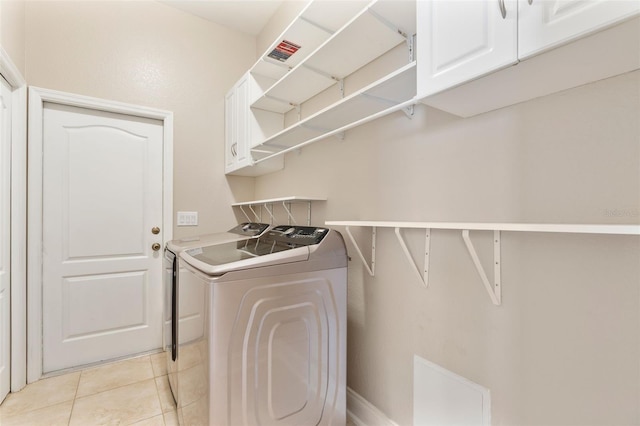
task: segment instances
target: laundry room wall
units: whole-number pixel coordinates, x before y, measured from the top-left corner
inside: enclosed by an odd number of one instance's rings
[[[14,64],[23,76],[25,75],[25,0],[0,0],[0,44],[9,56]]]
[[[229,88],[255,62],[255,38],[223,27],[154,1],[27,1],[26,6],[26,78],[30,85],[174,111],[174,211],[198,211],[199,227],[175,227],[175,237],[225,230],[237,223],[230,205],[236,196],[239,200],[253,199],[253,179],[240,177],[224,178],[224,96]]]
[[[425,289],[412,271],[390,229],[378,229],[375,278],[369,276],[349,243],[348,386],[400,425],[413,424],[413,355],[418,355],[490,389],[493,425],[639,424],[640,420],[640,239],[636,236],[561,234],[502,233],[502,306],[494,306],[482,285],[458,231],[433,230],[431,236],[429,289]],[[343,141],[331,137],[285,156],[285,170],[256,178],[257,199],[291,195],[327,197],[327,202],[314,211],[314,225],[335,220],[585,223],[638,223],[640,216],[640,71],[630,73],[466,119],[418,104],[412,120],[400,112],[348,131]],[[471,233],[489,272],[492,253],[491,236],[481,232]],[[405,235],[416,260],[421,266],[424,232],[406,230]],[[358,232],[359,241],[366,254],[370,249],[370,233]],[[259,37],[258,46],[270,44]]]

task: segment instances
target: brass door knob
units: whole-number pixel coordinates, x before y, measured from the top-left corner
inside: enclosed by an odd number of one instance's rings
[[[158,227],[153,227],[151,231],[152,233],[152,234],[156,235],[160,233],[160,228]]]
[[[157,251],[160,250],[161,246],[161,244],[159,243],[154,243],[153,245],[152,243],[152,247],[151,245],[153,251]]]

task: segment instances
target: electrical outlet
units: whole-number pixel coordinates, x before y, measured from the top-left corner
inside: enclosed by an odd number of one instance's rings
[[[198,212],[183,212],[179,211],[177,214],[177,226],[198,226]]]

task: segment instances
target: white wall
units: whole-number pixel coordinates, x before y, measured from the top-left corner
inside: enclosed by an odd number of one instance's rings
[[[640,246],[639,237],[502,233],[503,305],[493,306],[477,275],[459,233],[451,231],[432,232],[430,289],[422,289],[389,230],[378,230],[376,278],[366,274],[352,247],[349,278],[348,385],[401,425],[412,425],[412,360],[415,353],[491,389],[493,425],[639,424],[640,420]],[[314,211],[315,225],[326,220],[473,221],[509,221],[567,223],[638,223],[640,217],[640,72],[635,72],[464,120],[420,105],[411,121],[400,112],[348,132],[344,141],[331,138],[286,156],[284,171],[256,178],[256,198],[308,194],[328,197],[327,203]],[[488,268],[492,253],[490,235],[473,235]],[[407,232],[415,257],[420,262],[423,233]],[[361,243],[366,248],[368,238],[363,232]],[[259,38],[258,45],[269,45]]]
[[[18,70],[24,76],[25,74],[25,0],[0,0],[0,44],[7,53]]]
[[[174,210],[199,211],[199,227],[177,228],[173,236],[178,237],[227,229],[236,223],[230,204],[236,200],[252,199],[254,182],[250,178],[224,177],[224,94],[255,60],[255,38],[230,30],[154,1],[27,1],[26,6],[26,79],[30,85],[169,110],[174,112]]]

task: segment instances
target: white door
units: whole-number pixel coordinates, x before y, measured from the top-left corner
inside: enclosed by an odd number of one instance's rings
[[[0,75],[0,189],[0,403],[10,391],[10,259],[10,216],[11,138],[11,90],[9,85]]]
[[[161,348],[162,342],[162,258],[161,254],[162,232],[154,233],[153,228],[162,226],[163,162],[163,124],[156,120],[45,103],[43,118],[43,371],[48,372]]]
[[[539,53],[544,50],[566,43],[574,39],[603,28],[640,13],[640,2],[632,0],[532,0],[519,0],[519,55],[521,59]]]
[[[489,1],[465,0],[458,1],[440,0],[433,1],[417,0],[417,18],[418,32],[417,55],[419,77],[418,82],[418,96],[424,96],[434,94],[461,83],[468,81],[517,62],[517,3],[512,0],[493,0]]]

